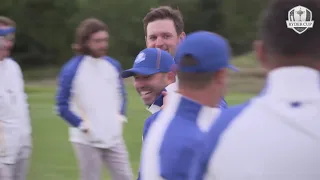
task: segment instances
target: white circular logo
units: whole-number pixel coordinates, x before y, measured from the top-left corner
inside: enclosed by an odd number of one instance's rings
[[[139,63],[145,60],[145,53],[144,52],[140,52],[137,56],[134,63]]]

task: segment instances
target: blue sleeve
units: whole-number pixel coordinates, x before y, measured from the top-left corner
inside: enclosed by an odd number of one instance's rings
[[[160,111],[157,112],[153,114],[145,120],[145,122],[143,130],[143,139],[146,137],[150,127],[157,117]]]
[[[115,66],[119,73],[119,77],[120,91],[122,99],[121,108],[120,112],[122,116],[123,115],[126,116],[127,108],[127,93],[123,79],[121,76],[121,72],[123,71],[120,63],[116,60],[110,57],[107,57],[107,59],[109,62]]]
[[[165,166],[161,166],[161,177],[162,177],[167,180],[189,180],[189,173],[191,169],[193,166],[194,158],[199,154],[197,153],[198,149],[194,147],[201,147],[203,138],[203,136],[201,136],[201,140],[199,137],[197,140],[193,140],[193,142],[188,141],[188,145],[185,146],[182,151],[174,154],[168,155],[173,157],[170,158],[173,161],[169,162],[164,162],[165,160],[166,159],[162,158],[161,164]]]
[[[81,60],[76,58],[71,60],[65,65],[64,66],[61,71],[58,78],[58,85],[56,97],[56,103],[58,114],[61,117],[71,125],[75,127],[79,126],[82,120],[72,112],[70,110],[69,101],[70,101],[72,86],[72,82],[78,67],[78,66]]]
[[[189,173],[190,179],[188,180],[203,180],[205,174],[206,174],[208,168],[208,163],[218,145],[221,136],[229,126],[236,117],[237,116],[249,105],[249,102],[246,102],[246,103],[235,106],[233,106],[228,109],[222,110],[221,115],[217,118],[215,123],[204,137],[204,141],[203,139],[202,144],[197,147],[193,147],[196,154],[193,159],[191,168],[189,168]]]
[[[195,153],[192,159],[192,163],[191,161],[192,166],[189,169],[189,179],[187,180],[203,180],[203,178],[206,173],[207,169],[207,165],[210,157],[208,156],[206,156],[206,151],[208,151],[208,149],[204,143],[205,139],[202,144],[200,144],[197,146],[193,147],[194,153]]]
[[[160,111],[157,112],[148,117],[145,121],[145,123],[143,129],[143,133],[142,140],[144,140],[147,135],[148,132],[150,127],[152,124],[156,119],[156,118],[160,112]],[[139,171],[137,180],[140,180],[140,178],[141,166]]]

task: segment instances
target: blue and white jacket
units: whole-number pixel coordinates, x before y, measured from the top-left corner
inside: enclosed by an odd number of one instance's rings
[[[121,66],[118,61],[110,57],[98,58],[94,58],[90,56],[75,56],[64,65],[59,75],[59,80],[56,98],[56,103],[59,115],[67,122],[70,124],[70,141],[85,144],[90,144],[97,147],[106,148],[112,146],[122,138],[122,122],[119,117],[126,116],[127,96],[123,81],[120,76]],[[90,134],[85,134],[77,127],[84,121],[89,124]],[[93,135],[100,142],[92,143],[91,141]]]
[[[220,108],[212,108],[203,106],[192,100],[182,96],[178,93],[168,93],[168,104],[166,108],[151,116],[146,122],[149,128],[144,130],[144,140],[142,149],[141,166],[140,179],[145,180],[151,179],[154,180],[184,180],[188,174],[187,170],[183,172],[183,167],[190,166],[190,162],[185,161],[184,158],[188,153],[190,146],[196,142],[200,141],[204,134],[207,132],[213,121],[214,117],[218,116],[220,112]]]
[[[262,93],[258,96],[241,105],[233,106],[222,112],[208,132],[202,143],[192,147],[192,154],[185,158],[192,161],[191,166],[184,170],[190,173],[188,180],[210,180],[214,179],[223,180],[246,180],[250,179],[257,180],[316,180],[320,179],[319,167],[320,167],[320,97],[320,74],[318,70],[305,67],[283,67],[270,71],[266,79],[267,84]]]

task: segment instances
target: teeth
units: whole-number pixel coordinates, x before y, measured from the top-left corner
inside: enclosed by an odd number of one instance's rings
[[[151,92],[149,91],[141,91],[140,93],[141,95],[145,95]]]

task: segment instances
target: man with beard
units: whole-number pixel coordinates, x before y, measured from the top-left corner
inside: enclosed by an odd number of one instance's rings
[[[67,122],[71,125],[70,132],[70,140],[73,146],[79,163],[82,180],[101,180],[101,164],[105,164],[109,169],[112,179],[123,180],[131,180],[133,176],[129,161],[129,157],[123,137],[123,124],[126,120],[126,93],[123,82],[119,74],[121,71],[121,67],[118,61],[106,55],[108,47],[109,34],[107,25],[98,19],[90,18],[83,21],[76,30],[76,41],[73,47],[78,54],[66,63],[60,72],[58,89],[56,98],[59,115]]]
[[[12,48],[14,44],[14,36],[16,23],[8,17],[0,16],[0,133],[0,179],[7,180],[22,180],[26,179],[27,175],[30,155],[32,150],[31,129],[29,107],[24,89],[24,81],[21,69],[18,63],[9,57]]]

